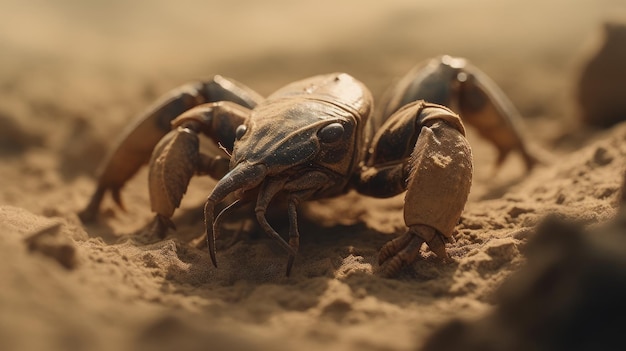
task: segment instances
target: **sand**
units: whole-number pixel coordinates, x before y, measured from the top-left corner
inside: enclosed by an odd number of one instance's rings
[[[191,350],[195,349],[272,350],[416,350],[450,319],[479,320],[494,310],[499,286],[526,264],[525,248],[544,216],[555,213],[593,227],[615,217],[626,162],[626,124],[599,131],[582,125],[575,97],[580,68],[598,44],[603,21],[626,15],[623,1],[609,0],[499,2],[488,0],[474,2],[394,1],[369,6],[357,1],[301,3],[277,0],[257,2],[156,1],[128,4],[124,1],[84,2],[66,0],[54,4],[44,1],[4,1],[0,8],[0,252],[0,350]],[[228,245],[242,218],[231,218],[218,245],[218,269],[214,268],[207,253],[191,244],[203,231],[201,206],[215,181],[195,177],[174,219],[178,229],[162,240],[145,235],[151,219],[145,168],[127,184],[122,193],[127,210],[123,212],[107,197],[97,222],[83,225],[77,215],[95,188],[98,166],[125,125],[161,94],[183,83],[217,74],[234,77],[266,96],[286,83],[315,74],[344,71],[366,83],[377,98],[391,81],[424,59],[445,53],[465,57],[493,77],[523,114],[523,134],[543,163],[527,173],[519,156],[512,154],[500,168],[495,168],[496,149],[468,128],[475,161],[474,184],[455,236],[456,242],[447,246],[453,262],[443,263],[430,253],[393,279],[378,275],[377,252],[384,243],[404,231],[402,196],[381,200],[354,194],[308,204],[301,210],[301,246],[291,277],[283,276],[287,257],[277,244],[264,236],[245,236]]]

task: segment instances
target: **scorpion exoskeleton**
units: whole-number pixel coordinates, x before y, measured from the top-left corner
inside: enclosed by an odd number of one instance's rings
[[[415,261],[424,242],[439,257],[447,259],[445,244],[451,238],[467,200],[472,180],[473,167],[472,154],[461,118],[445,105],[457,109],[463,118],[496,146],[499,152],[499,164],[512,149],[520,152],[528,169],[536,160],[527,150],[517,128],[518,113],[500,89],[483,73],[460,58],[441,56],[418,66],[395,84],[385,96],[378,110],[374,113],[371,93],[362,83],[344,72],[316,76],[289,84],[264,99],[249,88],[231,79],[215,76],[211,80],[187,84],[164,96],[129,128],[105,161],[99,177],[97,189],[80,217],[84,220],[95,219],[105,192],[110,191],[116,203],[121,206],[120,189],[142,166],[149,162],[149,191],[152,210],[156,215],[153,231],[162,237],[173,224],[171,217],[179,205],[192,175],[205,174],[219,180],[208,197],[204,208],[207,241],[212,262],[217,268],[215,238],[219,231],[214,213],[216,205],[233,193],[236,200],[221,213],[245,203],[256,201],[254,210],[261,229],[279,242],[289,255],[286,272],[289,276],[299,245],[297,207],[303,201],[342,195],[352,189],[369,196],[390,197],[406,191],[404,214],[407,232],[385,244],[378,255],[382,273],[389,276]],[[266,209],[278,194],[286,201],[289,229],[287,241],[266,220]],[[199,135],[206,136],[227,151],[221,155],[199,152]]]

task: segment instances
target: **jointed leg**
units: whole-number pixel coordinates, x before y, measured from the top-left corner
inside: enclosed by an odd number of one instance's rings
[[[416,225],[409,228],[407,232],[396,238],[386,243],[382,248],[379,254],[379,263],[383,275],[389,277],[398,274],[402,268],[411,264],[416,261],[423,243],[426,243],[433,252],[439,257],[445,260],[448,257],[445,248],[445,239],[433,228],[426,225]]]
[[[500,165],[510,152],[515,150],[519,151],[528,170],[538,162],[536,157],[528,150],[527,143],[521,132],[522,119],[518,111],[510,100],[492,79],[465,59],[445,55],[421,63],[409,72],[388,89],[380,103],[374,119],[379,125],[402,107],[414,101],[423,100],[432,103],[446,106],[455,110],[460,114],[464,121],[476,128],[479,133],[496,147],[499,153],[496,165]]]
[[[289,231],[289,246],[293,249],[294,253],[289,255],[287,266],[286,275],[289,276],[295,259],[295,255],[299,249],[299,233],[297,221],[297,206],[298,202],[296,198],[291,198],[288,203],[288,215],[290,224]]]
[[[260,190],[255,210],[258,221],[264,231],[271,237],[277,240],[282,247],[289,253],[286,271],[286,276],[290,275],[299,247],[299,235],[297,219],[297,206],[301,201],[310,198],[317,191],[329,184],[329,179],[327,175],[321,172],[310,172],[304,176],[293,181],[289,182],[285,179],[270,181],[265,183]],[[289,230],[289,241],[287,242],[270,226],[265,217],[266,209],[273,197],[281,191],[285,191],[288,195],[287,202],[288,206]]]
[[[272,198],[280,191],[284,188],[285,181],[283,179],[282,181],[268,182],[261,188],[255,209],[256,216],[259,223],[264,232],[274,239],[278,241],[281,246],[289,253],[290,257],[295,256],[297,248],[295,249],[282,238],[271,226],[267,221],[265,214],[268,206]]]
[[[219,101],[230,101],[247,108],[252,108],[263,99],[250,89],[237,82],[216,75],[214,78],[206,82],[199,82],[184,85],[172,91],[161,98],[144,113],[132,122],[122,134],[117,143],[103,163],[99,172],[97,187],[85,209],[79,213],[82,221],[93,221],[97,216],[100,205],[106,193],[110,191],[115,201],[120,207],[124,208],[121,200],[120,191],[126,182],[144,165],[148,162],[155,147],[159,142],[171,129],[171,121],[184,112],[200,104]]]

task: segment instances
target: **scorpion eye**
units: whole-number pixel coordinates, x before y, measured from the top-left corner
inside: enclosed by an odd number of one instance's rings
[[[243,124],[237,127],[235,132],[235,136],[237,140],[241,139],[243,137],[247,130],[247,126]]]
[[[319,139],[323,143],[332,143],[337,141],[341,138],[344,133],[344,127],[339,123],[332,123],[325,126],[319,130],[317,134]]]

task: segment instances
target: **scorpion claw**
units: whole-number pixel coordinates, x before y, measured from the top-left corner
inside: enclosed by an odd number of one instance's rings
[[[124,184],[138,172],[141,167],[147,163],[155,145],[170,131],[170,123],[172,119],[186,110],[202,102],[201,90],[202,84],[190,84],[174,91],[164,97],[145,113],[141,115],[124,131],[115,148],[110,152],[98,173],[98,186],[88,205],[79,215],[83,220],[92,220],[96,218],[101,203],[106,192],[111,191],[114,201],[120,208],[124,208],[120,195],[120,191]]]
[[[448,256],[445,247],[445,239],[433,228],[426,225],[416,225],[409,228],[407,232],[385,244],[379,254],[379,263],[383,276],[390,277],[398,274],[401,269],[415,262],[420,253],[423,242],[427,244],[431,251],[443,260],[447,260]]]
[[[387,174],[387,178],[406,188],[404,211],[404,222],[410,230],[382,247],[379,257],[379,262],[385,275],[394,275],[403,267],[412,263],[418,256],[421,245],[425,242],[437,256],[446,259],[445,240],[451,237],[468,197],[471,184],[473,166],[471,149],[464,135],[464,128],[458,115],[444,107],[423,102],[416,102],[407,105],[390,117],[382,133],[375,136],[375,148],[370,160],[374,163],[384,164],[386,157],[379,145],[387,145],[397,139],[411,139],[410,137],[393,139],[399,135],[415,135],[416,142],[403,144],[406,158],[399,166],[399,171]],[[366,177],[364,189],[369,190],[369,185],[378,184],[375,180],[369,184]],[[397,186],[388,186],[392,195]]]
[[[378,260],[379,265],[381,266],[392,257],[401,250],[407,246],[412,239],[411,235],[404,234],[386,243],[381,249],[379,253]]]
[[[197,169],[199,154],[199,140],[197,134],[192,130],[181,126],[166,135],[155,148],[151,159],[149,173],[149,184],[151,208],[157,215],[157,222],[161,224],[156,226],[157,234],[162,237],[167,227],[172,228],[173,224],[170,219],[176,209],[179,205],[191,178]]]
[[[410,231],[409,231],[386,244],[381,251],[379,258],[379,262],[381,266],[382,275],[386,277],[391,277],[397,275],[401,269],[415,262],[420,252],[421,247],[425,240],[419,236]]]
[[[220,76],[216,76],[211,80],[186,84],[168,93],[162,97],[150,108],[136,119],[123,133],[116,146],[108,155],[99,172],[97,188],[85,209],[78,214],[83,221],[92,221],[96,218],[100,206],[106,192],[111,191],[115,202],[123,208],[119,193],[124,184],[130,179],[148,162],[155,147],[170,131],[172,126],[171,122],[178,116],[203,104],[215,102],[229,102],[240,105],[241,109],[254,107],[262,98],[252,90],[233,80]],[[231,145],[234,132],[234,127],[232,132],[228,131],[215,140],[217,142],[225,140]],[[234,120],[239,126],[241,119],[238,115]]]

